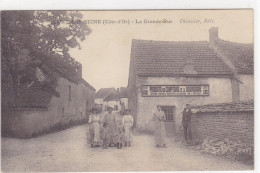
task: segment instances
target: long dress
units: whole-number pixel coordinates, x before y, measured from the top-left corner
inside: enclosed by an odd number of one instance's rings
[[[162,146],[165,144],[165,127],[164,122],[166,119],[165,113],[162,111],[158,111],[156,112],[155,112],[153,116],[153,120],[155,121],[155,126],[154,133],[155,145]]]
[[[130,115],[124,115],[122,120],[122,124],[125,132],[124,139],[125,142],[132,142],[132,133],[133,121],[133,117]]]
[[[115,115],[113,114],[106,114],[104,117],[104,123],[107,123],[107,127],[110,134],[109,144],[115,144],[115,138],[114,140],[115,132]]]
[[[100,117],[96,114],[91,114],[89,118],[90,127],[91,139],[91,144],[93,144],[94,145],[99,143],[100,141]]]
[[[115,122],[116,127],[115,134],[115,143],[117,143],[122,144],[124,141],[124,134],[122,122],[122,116],[119,114],[117,114],[115,120],[116,118],[116,124]]]
[[[101,134],[101,138],[103,141],[103,145],[105,148],[108,144],[109,146],[110,134],[108,128],[104,127],[102,127]]]

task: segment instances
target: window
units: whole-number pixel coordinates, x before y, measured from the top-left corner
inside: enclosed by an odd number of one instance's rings
[[[202,85],[160,85],[156,86],[152,85],[148,86],[146,85],[142,86],[142,96],[163,97],[162,96],[172,97],[177,96],[209,96],[209,86],[208,84],[204,84]]]
[[[71,86],[69,86],[69,101],[71,101]]]
[[[161,106],[162,111],[164,111],[166,117],[166,121],[174,121],[175,119],[175,111],[176,107],[174,106]]]
[[[62,108],[62,115],[64,115],[64,108]]]

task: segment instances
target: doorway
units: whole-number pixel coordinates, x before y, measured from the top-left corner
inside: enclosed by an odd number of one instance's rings
[[[174,136],[175,134],[175,128],[176,130],[175,124],[176,108],[175,106],[161,106],[162,112],[163,110],[166,116],[165,127],[166,135],[169,136]]]

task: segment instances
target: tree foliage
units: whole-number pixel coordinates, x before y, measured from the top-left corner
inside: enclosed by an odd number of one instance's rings
[[[70,48],[80,48],[80,42],[85,40],[86,36],[90,34],[91,30],[86,24],[81,13],[76,11],[1,11],[1,33],[2,31],[1,41],[2,83],[8,82],[5,80],[11,79],[14,95],[16,96],[17,92],[18,78],[19,73],[30,66],[34,63],[37,63],[37,59],[30,59],[24,50],[40,52],[49,55],[52,57],[58,56],[67,59],[73,60],[69,53]],[[25,63],[22,61],[27,60]]]

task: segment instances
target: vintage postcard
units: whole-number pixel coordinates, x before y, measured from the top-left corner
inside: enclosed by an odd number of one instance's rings
[[[252,9],[238,10],[144,10],[88,11],[1,11],[1,93],[2,97],[1,108],[1,171],[6,172],[59,172],[168,171],[227,171],[254,170],[254,18]]]

